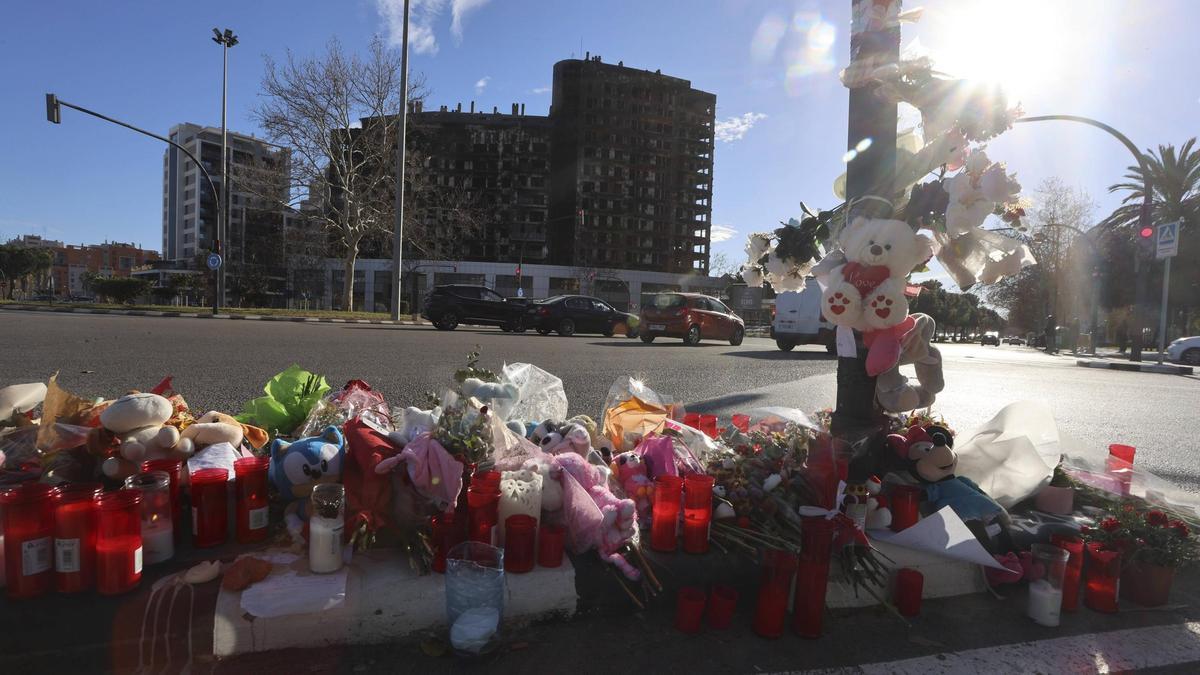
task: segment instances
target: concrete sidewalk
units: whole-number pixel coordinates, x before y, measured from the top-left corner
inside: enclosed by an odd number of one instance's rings
[[[316,323],[352,324],[398,325],[432,325],[428,320],[416,319],[394,321],[387,319],[366,319],[323,317],[310,317],[267,314],[263,315],[247,314],[213,314],[209,311],[164,311],[132,309],[128,310],[73,307],[69,305],[48,306],[43,305],[0,304],[0,310],[45,312],[51,313],[86,314],[129,316],[241,320]]]
[[[1136,362],[1081,358],[1076,361],[1076,365],[1083,367],[1151,373],[1178,375],[1193,375],[1194,369],[1190,366],[1175,365],[1168,363],[1159,364],[1154,361],[1148,361]]]

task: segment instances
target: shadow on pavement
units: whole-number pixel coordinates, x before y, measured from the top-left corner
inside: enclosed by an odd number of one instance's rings
[[[799,360],[806,361],[818,360],[825,361],[834,361],[837,357],[824,351],[783,352],[785,351],[762,349],[764,350],[727,352],[724,355],[731,356],[764,360],[787,361],[795,361]]]
[[[748,404],[756,404],[768,398],[766,394],[736,393],[708,399],[692,403],[688,409],[695,412],[707,412],[744,407]]]

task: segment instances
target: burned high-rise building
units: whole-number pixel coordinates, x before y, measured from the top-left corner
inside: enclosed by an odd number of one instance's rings
[[[715,95],[694,89],[688,80],[602,62],[599,57],[559,61],[554,67],[551,119],[553,125],[552,172],[550,191],[550,237],[552,254],[577,266],[707,273],[709,264],[715,101]]]

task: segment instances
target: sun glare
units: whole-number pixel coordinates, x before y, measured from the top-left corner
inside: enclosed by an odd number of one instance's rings
[[[956,77],[992,82],[1001,85],[1015,101],[1034,94],[1062,77],[1062,65],[1068,61],[1076,47],[1077,34],[1070,31],[1072,4],[1042,0],[1026,0],[984,1],[956,0],[938,12],[926,15],[922,22],[929,29],[922,32],[924,44],[938,69]]]

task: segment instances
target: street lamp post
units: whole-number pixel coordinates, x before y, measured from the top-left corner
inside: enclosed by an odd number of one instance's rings
[[[1124,145],[1133,155],[1138,164],[1143,176],[1143,187],[1144,197],[1139,216],[1138,231],[1151,227],[1153,195],[1153,185],[1148,163],[1144,155],[1130,139],[1114,128],[1102,122],[1086,117],[1071,115],[1043,115],[1018,118],[1016,123],[1029,123],[1043,121],[1067,121],[1081,123],[1098,128],[1108,133]],[[1135,303],[1133,315],[1134,332],[1132,339],[1130,361],[1141,361],[1144,317],[1142,309],[1146,302],[1149,265],[1148,261],[1143,261],[1141,251],[1135,251],[1134,260],[1135,284]]]
[[[218,210],[217,235],[215,242],[215,252],[222,254],[221,243],[229,238],[227,233],[229,218],[229,197],[231,180],[227,155],[227,92],[228,50],[238,43],[238,37],[229,29],[221,30],[213,28],[213,41],[222,46],[223,60],[221,111],[221,166],[222,188],[220,197],[216,205]],[[224,260],[216,271],[217,285],[213,313],[217,315],[220,304],[224,301],[226,277]],[[244,237],[240,244],[244,248],[245,244]]]
[[[204,176],[212,194],[215,203],[219,203],[218,191],[210,174],[197,157],[190,152],[187,148],[167,138],[146,130],[57,98],[56,94],[48,93],[46,99],[47,118],[49,122],[56,124],[61,123],[61,107],[67,107],[126,128],[169,144],[184,153],[198,168]],[[221,214],[218,208],[218,229],[220,228]],[[216,299],[214,300],[214,315],[217,311]]]
[[[391,320],[398,321],[400,316],[401,278],[405,178],[406,130],[408,102],[407,80],[408,74],[408,41],[410,0],[405,0],[403,10],[402,50],[401,63],[401,82],[402,96],[396,144],[396,180],[394,200],[395,222],[393,236],[393,261],[391,285],[393,299],[391,311]],[[415,307],[409,310],[415,312]]]

